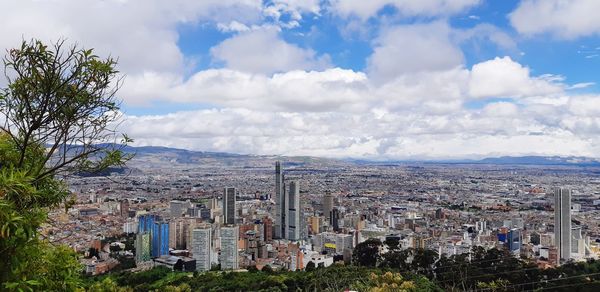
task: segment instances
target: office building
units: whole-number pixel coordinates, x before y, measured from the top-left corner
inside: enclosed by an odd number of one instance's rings
[[[151,257],[151,253],[150,244],[151,246],[150,233],[148,232],[144,232],[142,233],[138,233],[136,236],[135,244],[136,256],[136,263],[138,263],[150,261]]]
[[[130,218],[123,224],[123,232],[129,234],[136,233],[138,228],[138,224],[137,222]]]
[[[223,195],[223,206],[224,224],[231,224],[229,225],[235,224],[236,214],[236,188],[230,187],[225,187]]]
[[[520,229],[516,228],[512,228],[508,233],[507,236],[507,247],[509,251],[513,253],[517,253],[520,251],[521,245],[521,234]]]
[[[178,218],[172,219],[169,223],[169,247],[178,250],[190,249],[188,246],[191,241],[191,233],[195,226],[197,218],[186,217],[184,218]]]
[[[275,201],[276,205],[275,210],[275,223],[274,238],[285,238],[286,224],[286,220],[285,216],[286,212],[286,207],[285,203],[286,199],[285,192],[284,176],[282,171],[280,162],[278,160],[275,165]]]
[[[329,218],[329,214],[330,214],[334,207],[334,198],[331,192],[330,191],[326,191],[325,195],[324,195],[322,204],[323,210],[322,210],[324,215],[328,218]]]
[[[120,210],[120,215],[122,218],[126,218],[128,217],[129,209],[129,202],[127,199],[123,199],[125,200],[120,201],[119,212]]]
[[[238,243],[239,229],[236,225],[232,227],[221,227],[221,255],[220,262],[222,270],[234,270],[238,269]]]
[[[330,215],[330,219],[331,225],[334,231],[336,231],[336,232],[340,230],[340,213],[338,209],[336,208],[335,208],[331,211]]]
[[[263,226],[264,236],[264,240],[267,242],[271,242],[273,239],[273,223],[272,219],[268,217],[264,217],[263,219],[263,223],[264,227]]]
[[[300,193],[300,187],[298,181],[293,181],[289,183],[289,191],[287,195],[285,203],[287,207],[287,213],[285,217],[287,218],[286,230],[285,234],[287,239],[296,241],[300,240],[301,218]]]
[[[172,218],[175,218],[183,216],[187,211],[188,208],[192,207],[189,201],[185,201],[173,200],[171,201],[170,202],[170,214]]]
[[[158,257],[164,255],[168,255],[169,251],[169,222],[159,221],[154,223],[151,233],[151,257]]]
[[[193,229],[192,234],[192,240],[191,249],[193,254],[193,258],[196,259],[196,271],[207,271],[211,269],[211,257],[212,249],[211,247],[212,239],[211,235],[212,231],[210,226],[203,226],[205,227],[197,228]]]
[[[150,233],[152,230],[155,221],[158,221],[158,216],[149,214],[145,214],[138,217],[138,233],[142,233],[146,232]]]
[[[558,258],[565,261],[571,259],[571,212],[571,191],[567,189],[557,188],[554,193],[555,204],[554,205],[554,223],[555,243],[558,253]]]

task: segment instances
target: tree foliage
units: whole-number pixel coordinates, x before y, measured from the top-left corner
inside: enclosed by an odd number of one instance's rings
[[[111,166],[122,166],[130,157],[123,154],[115,144],[101,144],[119,139],[125,144],[131,140],[125,136],[121,137],[111,128],[118,119],[118,105],[115,96],[119,81],[113,58],[101,59],[90,50],[82,49],[76,46],[68,47],[61,41],[49,47],[39,41],[35,41],[23,42],[19,48],[9,50],[3,60],[8,87],[0,89],[0,284],[0,290],[30,290],[63,291],[73,290],[79,283],[80,266],[75,255],[67,248],[53,245],[37,232],[46,221],[48,210],[63,205],[66,209],[73,201],[62,179],[67,174],[78,172],[98,171]]]

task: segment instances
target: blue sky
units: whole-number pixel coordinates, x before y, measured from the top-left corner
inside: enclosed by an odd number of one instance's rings
[[[63,38],[96,49],[97,54],[119,56],[119,68],[126,79],[118,95],[123,101],[124,120],[118,128],[133,137],[138,145],[160,145],[198,150],[261,154],[306,155],[379,159],[405,159],[470,158],[505,155],[567,155],[600,157],[600,133],[598,71],[600,64],[600,20],[594,13],[600,9],[600,2],[593,0],[370,0],[247,0],[165,1],[119,0],[95,1],[58,0],[51,3],[30,1],[0,2],[0,9],[13,12],[1,21],[0,46],[7,48],[15,45],[23,38],[38,38],[47,41]]]

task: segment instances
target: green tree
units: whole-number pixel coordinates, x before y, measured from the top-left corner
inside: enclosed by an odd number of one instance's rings
[[[380,253],[381,248],[383,244],[379,239],[374,238],[370,238],[356,246],[353,252],[353,263],[359,266],[363,266],[374,267],[379,263],[381,258]]]
[[[19,48],[9,50],[3,61],[9,86],[0,90],[0,284],[0,290],[44,290],[65,291],[79,285],[78,273],[81,269],[76,258],[69,249],[51,246],[37,231],[46,222],[48,210],[63,205],[66,210],[73,201],[62,178],[64,174],[80,172],[100,171],[112,166],[122,166],[131,157],[124,154],[116,143],[105,144],[119,140],[124,144],[131,140],[125,136],[119,138],[116,131],[109,127],[120,117],[115,95],[119,82],[113,58],[101,59],[90,50],[81,49],[76,46],[68,47],[61,41],[49,47],[38,41],[23,42]]]

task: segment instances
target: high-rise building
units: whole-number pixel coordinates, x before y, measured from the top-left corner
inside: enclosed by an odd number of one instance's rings
[[[555,198],[554,211],[554,221],[555,243],[558,253],[558,259],[568,261],[571,257],[571,193],[570,189],[556,188],[554,194]]]
[[[128,234],[132,233],[136,233],[138,228],[138,223],[132,219],[130,217],[123,225],[123,232]]]
[[[223,206],[224,224],[235,224],[236,212],[236,188],[232,187],[225,187],[223,195]]]
[[[300,233],[301,229],[301,211],[302,211],[300,203],[300,187],[298,181],[291,181],[289,184],[289,191],[287,195],[285,203],[287,207],[286,211],[287,211],[286,215],[287,223],[285,227],[286,232],[285,233],[287,239],[296,241],[301,239]]]
[[[317,234],[321,232],[320,230],[321,228],[322,221],[322,217],[318,216],[310,216],[309,218],[309,222],[310,234]]]
[[[267,217],[265,217],[264,219],[263,217],[264,233],[264,240],[267,242],[271,242],[273,239],[273,222],[271,218]]]
[[[516,253],[520,251],[521,245],[521,234],[520,229],[517,228],[513,228],[508,232],[507,237],[507,247],[510,252]]]
[[[340,226],[339,222],[340,218],[340,214],[339,209],[335,208],[331,211],[330,216],[330,222],[333,229],[336,232],[340,230]]]
[[[222,270],[234,270],[238,269],[238,245],[239,229],[236,225],[232,227],[221,227],[221,255],[220,262]]]
[[[174,200],[170,201],[170,214],[172,218],[175,218],[183,216],[187,211],[187,209],[192,206],[191,205],[189,201],[185,201]]]
[[[150,261],[151,257],[151,253],[150,246],[151,242],[150,237],[150,233],[148,232],[144,232],[142,233],[138,233],[136,236],[135,244],[136,254],[136,263],[138,263]]]
[[[192,232],[192,248],[193,258],[196,259],[196,271],[207,271],[211,269],[211,246],[212,240],[211,235],[212,231],[210,226],[205,226],[200,228],[195,228]]]
[[[187,217],[182,218],[177,218],[170,220],[169,225],[169,246],[174,249],[182,250],[185,249],[189,249],[189,245],[191,241],[191,233],[195,226],[197,218]]]
[[[129,209],[129,200],[127,199],[123,199],[125,200],[120,201],[119,212],[120,210],[120,215],[122,218],[126,218],[128,217]]]
[[[158,216],[149,214],[145,214],[138,217],[138,233],[148,232],[149,233],[151,232],[155,221],[158,221]]]
[[[151,253],[152,257],[159,257],[163,255],[169,255],[169,222],[159,221],[154,223],[151,233]]]
[[[326,191],[325,195],[324,195],[322,204],[323,210],[322,210],[324,215],[327,217],[329,217],[329,213],[330,214],[334,207],[334,198],[331,192],[330,191]]]
[[[275,209],[275,221],[274,238],[285,238],[286,224],[287,224],[285,216],[286,214],[286,209],[285,200],[286,202],[284,176],[281,168],[281,164],[278,160],[275,164],[275,200],[276,204]]]

